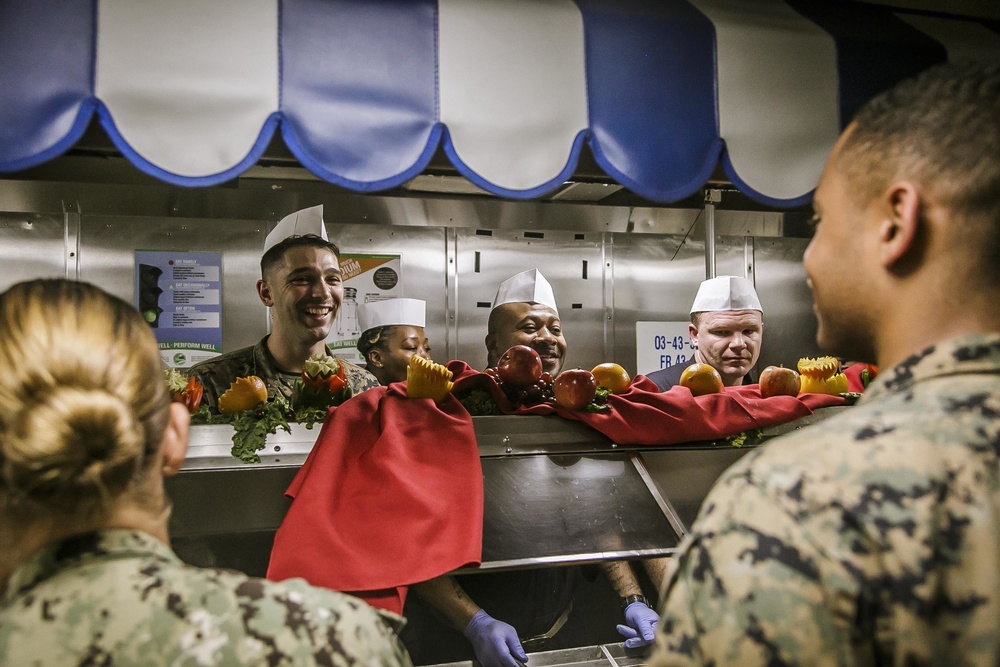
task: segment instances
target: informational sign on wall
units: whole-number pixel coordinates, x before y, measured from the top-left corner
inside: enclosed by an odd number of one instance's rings
[[[222,343],[221,314],[221,253],[208,252],[161,251],[136,250],[135,255],[135,305],[153,329],[160,347],[161,358],[168,367],[189,367],[197,362],[221,355]]]
[[[641,321],[636,323],[636,346],[637,354],[636,365],[637,373],[644,375],[675,364],[693,361],[694,349],[690,341],[688,330],[689,321],[670,322]]]
[[[359,337],[362,332],[358,314],[359,307],[364,303],[402,296],[400,261],[400,255],[384,255],[341,253],[340,265],[343,276],[344,292],[343,302],[326,342],[340,358],[356,363],[364,363],[356,347]]]

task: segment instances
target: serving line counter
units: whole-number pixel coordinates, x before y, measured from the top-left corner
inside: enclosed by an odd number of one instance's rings
[[[483,570],[654,557],[671,554],[694,519],[702,499],[719,474],[751,448],[772,437],[822,419],[845,407],[822,408],[805,419],[765,429],[762,436],[737,448],[725,441],[663,446],[620,446],[580,423],[553,416],[502,416],[472,418],[484,476]],[[228,567],[263,576],[272,540],[290,502],[283,494],[312,447],[320,428],[291,424],[291,434],[281,431],[269,437],[259,464],[244,464],[230,455],[232,428],[224,425],[192,426],[188,455],[182,472],[166,481],[174,506],[170,529],[176,550],[184,559],[195,564]],[[435,447],[432,433],[425,446]]]
[[[762,435],[738,448],[726,441],[660,446],[620,446],[584,424],[554,416],[496,416],[472,418],[484,481],[483,549],[481,570],[487,571],[657,557],[672,554],[695,518],[700,503],[717,477],[746,452],[771,438],[828,417],[846,407],[821,408],[804,419],[764,429]],[[166,482],[174,504],[171,532],[175,549],[184,560],[199,565],[233,568],[263,577],[274,536],[291,502],[283,494],[314,445],[319,429],[292,423],[290,431],[269,436],[259,464],[244,464],[230,455],[232,428],[227,426],[193,426],[184,469]],[[642,664],[647,651],[627,651],[621,643],[609,643],[605,634],[592,645],[529,654],[532,667],[631,667]],[[616,607],[615,601],[602,598],[611,592],[591,587],[578,602],[592,608],[598,626],[614,628],[607,611]],[[472,661],[448,664],[448,667],[473,667]],[[426,447],[436,447],[434,434],[428,434]]]

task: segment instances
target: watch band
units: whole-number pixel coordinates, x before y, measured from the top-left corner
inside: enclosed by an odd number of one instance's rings
[[[640,594],[633,594],[621,598],[621,608],[623,612],[631,604],[635,602],[641,602],[649,607],[648,602],[644,596]]]

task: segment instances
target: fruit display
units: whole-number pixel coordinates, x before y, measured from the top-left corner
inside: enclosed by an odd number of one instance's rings
[[[799,373],[794,369],[771,365],[765,368],[760,375],[759,383],[761,395],[765,398],[781,395],[790,396],[796,396],[800,393],[801,381]]]
[[[268,397],[266,385],[258,376],[238,377],[223,394],[219,397],[217,407],[221,414],[228,415],[252,409],[266,402]]]
[[[696,396],[722,392],[723,382],[721,376],[715,368],[708,364],[696,362],[685,368],[680,377],[679,384],[689,389]]]
[[[583,410],[595,399],[597,391],[597,382],[594,375],[589,371],[581,369],[565,370],[555,378],[552,384],[552,390],[554,402],[561,407],[572,410]]]
[[[347,384],[345,366],[335,358],[324,354],[313,356],[306,360],[300,377],[294,385],[291,402],[294,410],[315,409],[324,411],[333,405],[338,405],[351,396],[351,392]]]
[[[514,405],[532,406],[552,400],[552,376],[543,370],[540,356],[533,348],[523,345],[516,345],[509,348],[500,358],[496,367],[487,368],[484,372],[495,381],[508,399]]]
[[[487,368],[483,373],[492,380],[514,408],[550,403],[568,409],[595,412],[608,412],[607,397],[614,389],[625,391],[630,381],[626,372],[617,364],[601,364],[596,368],[603,368],[605,381],[613,387],[599,386],[594,372],[581,369],[565,370],[553,380],[551,374],[542,370],[541,358],[533,348],[522,345],[515,345],[505,351],[495,367]],[[502,414],[486,391],[476,390],[459,398],[473,416]]]
[[[596,365],[591,371],[597,382],[598,387],[603,387],[613,394],[621,394],[628,390],[631,383],[631,378],[628,373],[623,367],[616,363],[609,362]]]
[[[796,366],[801,377],[800,392],[805,393],[812,393],[838,395],[848,391],[848,379],[840,370],[839,361],[834,357],[828,356],[813,358],[800,358]]]
[[[165,377],[172,401],[182,403],[192,415],[199,411],[204,391],[202,383],[195,377],[186,377],[174,368],[165,369]]]
[[[452,377],[453,373],[444,366],[433,362],[417,355],[413,355],[408,362],[406,391],[409,398],[430,398],[436,402],[442,401],[450,392],[453,387]]]
[[[537,381],[542,376],[543,368],[540,356],[533,348],[523,345],[516,345],[509,348],[500,358],[495,370],[498,379],[509,384],[519,386],[527,386]]]

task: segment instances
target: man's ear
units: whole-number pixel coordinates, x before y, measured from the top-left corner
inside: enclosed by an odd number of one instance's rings
[[[164,476],[171,476],[177,473],[181,468],[187,451],[190,420],[190,414],[186,406],[179,402],[171,402],[169,418],[160,447]]]
[[[689,323],[688,328],[690,341],[695,348],[697,348],[698,328],[693,323]]]
[[[265,280],[261,279],[257,281],[256,286],[257,292],[260,299],[263,304],[268,307],[272,307],[274,303],[271,292],[271,288]]]
[[[484,340],[488,355],[488,358],[497,358],[498,356],[496,348],[497,333],[488,333]]]
[[[882,265],[887,269],[896,265],[913,249],[921,224],[921,203],[919,194],[914,184],[906,181],[894,183],[887,189],[883,197],[884,209],[886,213],[878,228],[878,240]]]

